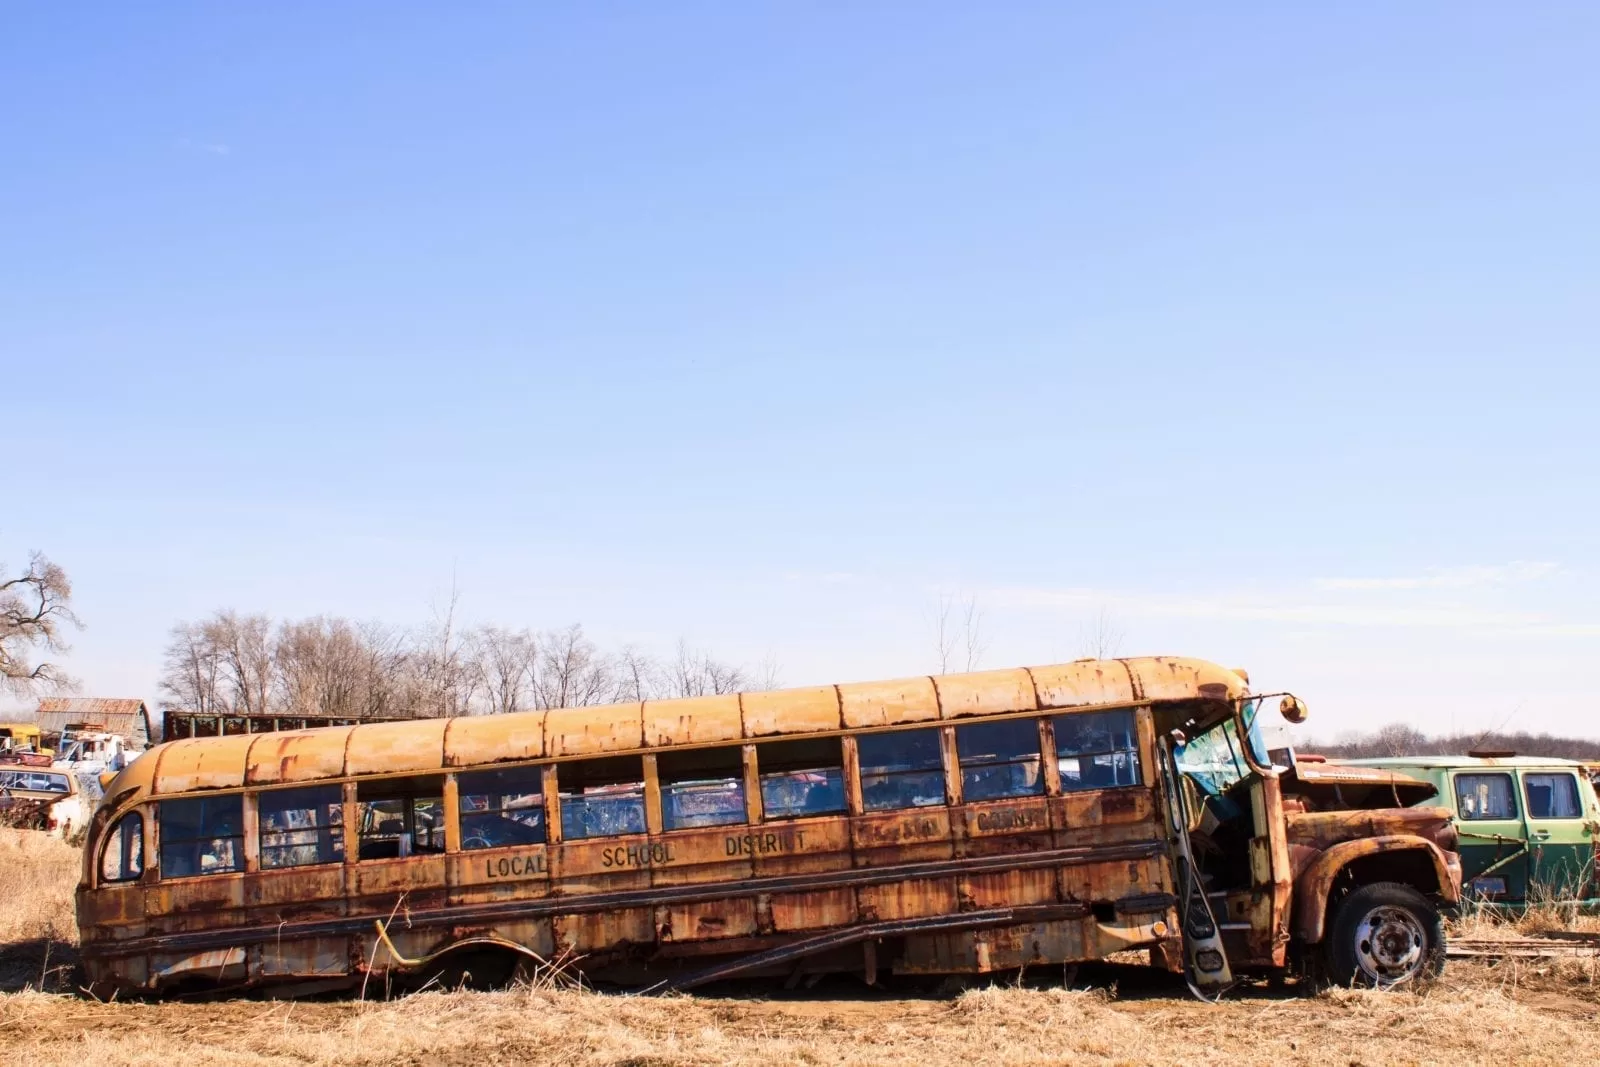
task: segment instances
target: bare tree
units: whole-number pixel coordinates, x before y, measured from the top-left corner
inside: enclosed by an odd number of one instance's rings
[[[691,648],[686,640],[680,639],[674,659],[667,666],[664,679],[665,689],[664,695],[668,697],[693,697],[728,694],[754,688],[746,674],[740,668],[714,660],[708,653]]]
[[[460,594],[453,584],[449,600],[442,609],[436,605],[434,622],[416,643],[410,660],[414,669],[411,680],[412,698],[407,702],[415,715],[427,716],[464,714],[470,706],[477,679],[466,660],[462,640],[456,629],[455,620]]]
[[[484,626],[470,634],[468,643],[471,668],[476,674],[477,690],[484,703],[484,710],[491,715],[520,711],[533,706],[538,672],[538,641],[530,630],[509,631],[495,626]]]
[[[614,689],[610,663],[584,635],[581,625],[574,624],[566,628],[546,632],[540,637],[535,691],[538,708],[574,707],[597,704],[609,698]]]
[[[1113,659],[1119,654],[1124,635],[1113,612],[1103,604],[1094,617],[1080,629],[1080,649],[1085,657],[1096,659]]]
[[[454,596],[429,627],[407,631],[322,616],[274,625],[267,618],[223,611],[199,623],[180,623],[172,629],[160,684],[165,708],[221,714],[272,714],[313,717],[422,716],[504,713],[536,708],[569,707],[776,687],[777,665],[769,656],[756,676],[679,642],[676,659],[665,665],[633,645],[612,656],[600,651],[577,624],[540,633],[484,625],[463,634],[457,629]]]
[[[160,685],[164,707],[210,713],[224,711],[219,691],[221,669],[219,656],[206,631],[205,624],[179,623],[172,628],[166,649]]]
[[[264,615],[241,616],[231,611],[222,611],[204,626],[206,639],[216,654],[226,692],[227,710],[237,714],[265,714],[269,712],[269,697],[274,679],[272,629],[270,620]]]
[[[663,690],[663,672],[661,667],[651,656],[632,645],[626,645],[614,659],[613,674],[615,686],[612,701],[618,703],[638,702],[654,698]]]
[[[989,646],[983,631],[983,614],[975,597],[968,597],[963,604],[952,593],[940,594],[933,617],[935,635],[937,674],[948,674],[953,664],[960,662],[964,671],[976,670]]]
[[[61,634],[62,623],[82,627],[71,607],[72,586],[64,570],[36,551],[31,554],[27,569],[17,577],[0,579],[0,688],[21,696],[39,687],[54,689],[68,688],[73,682],[56,664],[34,659],[35,650],[53,653],[68,651]]]

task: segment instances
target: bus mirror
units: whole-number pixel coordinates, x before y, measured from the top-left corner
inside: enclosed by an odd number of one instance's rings
[[[1308,713],[1305,704],[1294,695],[1286,695],[1280,702],[1279,709],[1282,716],[1286,721],[1292,724],[1300,724],[1306,720]]]

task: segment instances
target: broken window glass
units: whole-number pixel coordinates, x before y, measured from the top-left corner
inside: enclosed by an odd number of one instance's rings
[[[559,764],[557,773],[563,840],[646,833],[642,757],[634,755],[582,760]]]
[[[737,824],[746,822],[742,751],[739,746],[660,753],[657,757],[657,772],[662,805],[663,829],[669,830]]]

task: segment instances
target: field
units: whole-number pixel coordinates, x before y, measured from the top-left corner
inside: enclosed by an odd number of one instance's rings
[[[0,842],[0,1035],[9,1062],[29,1065],[208,1064],[493,1064],[530,1062],[594,1065],[938,1064],[1135,1063],[1579,1063],[1593,1058],[1600,1029],[1600,966],[1593,958],[1485,963],[1453,961],[1443,981],[1423,993],[1385,993],[1339,990],[1313,994],[1253,987],[1210,1007],[1190,999],[1180,984],[1133,969],[1080,970],[1069,990],[1041,975],[944,998],[896,996],[842,980],[801,996],[764,988],[706,996],[647,999],[538,988],[494,993],[428,992],[393,1001],[101,1004],[73,995],[72,887],[77,877],[77,852],[39,835],[2,831]],[[1472,936],[1493,936],[1497,930],[1478,926]]]

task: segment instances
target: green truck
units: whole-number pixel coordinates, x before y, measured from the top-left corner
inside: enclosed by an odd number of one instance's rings
[[[1545,901],[1579,902],[1587,909],[1600,908],[1600,799],[1586,765],[1572,760],[1502,754],[1478,754],[1462,756],[1416,756],[1335,761],[1341,764],[1373,767],[1400,772],[1436,785],[1438,796],[1423,803],[1447,807],[1453,812],[1459,835],[1463,899],[1514,909]]]

